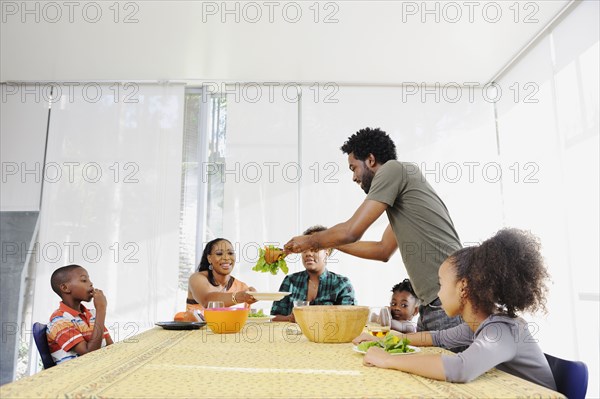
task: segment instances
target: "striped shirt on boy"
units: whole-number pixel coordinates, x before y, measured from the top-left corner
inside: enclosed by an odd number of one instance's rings
[[[81,303],[79,312],[66,305],[61,301],[57,310],[51,315],[49,324],[47,326],[47,338],[50,351],[54,361],[57,364],[70,360],[78,356],[73,349],[78,343],[91,340],[95,322],[95,316]],[[110,337],[108,331],[105,326],[101,347],[106,346],[106,338]]]

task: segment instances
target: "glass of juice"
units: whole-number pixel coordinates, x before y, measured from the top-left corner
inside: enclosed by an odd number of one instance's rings
[[[390,331],[391,327],[391,315],[390,311],[388,307],[371,307],[370,310],[369,315],[366,326],[369,333],[374,336],[378,338],[382,338]]]

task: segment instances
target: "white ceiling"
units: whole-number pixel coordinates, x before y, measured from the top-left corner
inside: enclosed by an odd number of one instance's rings
[[[39,22],[35,21],[35,14],[22,14],[22,2],[10,2],[13,8],[2,5],[0,81],[59,80],[183,80],[195,83],[210,81],[239,81],[332,82],[354,84],[380,84],[470,82],[485,84],[500,70],[568,4],[569,0],[519,1],[492,1],[342,1],[318,3],[319,15],[315,14],[315,2],[243,2],[155,1],[122,2],[116,24],[113,2],[100,2],[102,14],[94,24],[86,21],[81,7],[74,9],[69,23],[69,11],[62,1],[57,3],[63,16],[55,22],[57,9],[39,9]],[[295,24],[296,5],[300,5],[303,14]],[[123,19],[130,14],[137,22],[123,24]],[[89,8],[86,17],[94,19],[96,10]],[[325,16],[330,16],[331,23],[324,23]],[[262,12],[259,21],[254,23],[258,12]],[[223,5],[233,12],[225,14]]]

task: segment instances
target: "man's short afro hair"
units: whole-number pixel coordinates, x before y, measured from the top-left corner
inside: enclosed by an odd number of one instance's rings
[[[360,130],[348,138],[348,139],[341,148],[342,152],[346,154],[353,154],[356,159],[363,161],[371,154],[373,154],[378,164],[383,164],[390,160],[397,160],[396,147],[393,141],[387,133],[378,128],[372,129],[368,127]]]

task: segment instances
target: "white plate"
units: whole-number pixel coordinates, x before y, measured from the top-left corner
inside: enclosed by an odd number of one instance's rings
[[[250,315],[247,319],[247,322],[249,323],[256,322],[254,323],[263,322],[270,322],[276,316],[272,315],[269,315],[271,316],[257,317],[250,317]]]
[[[248,294],[253,296],[256,300],[274,301],[278,301],[282,299],[286,296],[290,294],[290,292],[270,292],[272,293],[264,292],[257,292],[247,291]]]
[[[409,345],[407,346],[415,351],[411,352],[403,353],[389,353],[393,356],[400,355],[408,355],[416,353],[421,351],[421,349],[417,347]],[[352,350],[358,353],[365,354],[366,352],[359,349],[358,348],[357,346],[353,346]]]

